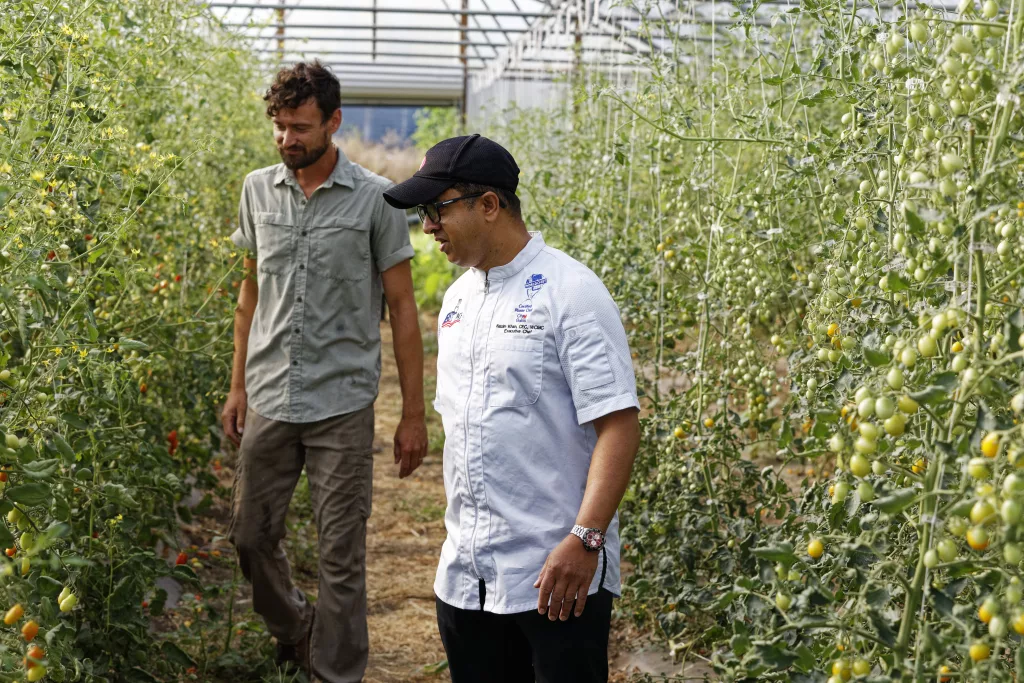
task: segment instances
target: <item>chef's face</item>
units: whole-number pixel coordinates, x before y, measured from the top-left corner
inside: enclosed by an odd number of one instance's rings
[[[488,252],[490,227],[499,208],[499,200],[492,191],[479,197],[454,202],[439,208],[439,221],[434,221],[428,216],[424,219],[423,231],[434,238],[439,244],[440,250],[450,262],[466,268],[479,266]],[[439,203],[465,196],[463,192],[454,188],[449,188],[430,203]]]

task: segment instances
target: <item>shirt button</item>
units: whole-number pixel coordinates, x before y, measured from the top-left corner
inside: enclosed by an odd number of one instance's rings
[[[306,231],[302,231],[301,234],[301,236],[306,236],[307,234],[307,232]]]
[[[297,361],[293,361],[293,366],[297,366],[298,364],[298,362]]]
[[[299,267],[300,270],[304,270],[305,268],[304,264],[300,264]]]
[[[300,334],[300,330],[299,329],[295,329],[294,332],[296,334]]]
[[[297,300],[300,304],[303,300],[303,299],[300,295],[297,299]]]

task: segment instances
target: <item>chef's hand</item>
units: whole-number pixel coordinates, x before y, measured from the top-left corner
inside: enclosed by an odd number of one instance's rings
[[[591,583],[596,572],[600,553],[586,550],[580,538],[569,534],[548,557],[534,587],[539,589],[538,610],[541,615],[547,613],[550,621],[558,619],[565,622],[569,617],[575,601],[575,615],[578,617],[582,615]]]

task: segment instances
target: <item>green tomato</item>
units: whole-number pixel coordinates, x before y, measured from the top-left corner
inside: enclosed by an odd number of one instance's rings
[[[875,499],[875,491],[870,482],[862,481],[859,485],[857,491],[861,502],[868,503]],[[872,467],[875,465],[872,462]]]
[[[876,475],[881,476],[885,474],[887,470],[885,463],[877,459],[872,462],[872,472]]]
[[[908,368],[912,368],[916,364],[917,354],[911,347],[905,347],[900,355],[901,362]]]
[[[855,477],[862,478],[869,474],[871,470],[871,464],[869,460],[861,454],[857,453],[852,456],[850,460],[850,471]]]
[[[876,441],[878,436],[878,428],[873,423],[867,422],[863,422],[858,427],[858,431],[861,436],[871,441]]]
[[[1000,510],[1001,517],[1006,524],[1010,526],[1015,526],[1020,522],[1022,511],[1020,504],[1016,500],[1008,499],[1002,503]]]
[[[898,413],[893,415],[884,422],[883,426],[887,434],[894,437],[900,436],[904,433],[906,424],[906,418],[901,414]]]
[[[899,391],[904,385],[904,376],[902,370],[897,367],[893,367],[888,371],[886,378],[887,384],[894,390]]]
[[[922,43],[927,41],[930,37],[929,32],[925,24],[921,22],[916,21],[911,24],[909,33],[911,37],[915,42]]]
[[[940,563],[940,559],[938,553],[935,549],[929,549],[924,556],[924,564],[927,569],[934,569]]]
[[[891,398],[885,397],[881,397],[875,401],[875,405],[874,410],[877,417],[884,420],[892,416],[895,412],[896,407]]]
[[[938,352],[937,344],[934,338],[929,335],[925,335],[920,337],[917,343],[917,347],[922,356],[928,357],[935,356]]]
[[[831,451],[836,453],[840,453],[844,450],[845,446],[845,440],[841,434],[837,433],[830,438],[829,442],[829,446]]]
[[[949,519],[947,523],[947,528],[952,535],[956,537],[962,537],[966,534],[968,527],[966,520],[961,517],[955,516]]]
[[[877,448],[877,442],[859,436],[854,445],[854,448],[857,453],[864,455],[869,455],[875,452]]]
[[[858,403],[858,415],[863,419],[871,418],[874,414],[875,406],[875,400],[869,397],[862,400]]]
[[[988,521],[994,517],[996,512],[992,505],[988,502],[984,500],[979,500],[975,502],[970,511],[970,519],[973,524],[980,525]]]
[[[944,562],[952,562],[958,557],[958,550],[955,542],[950,539],[943,539],[936,546],[937,553],[940,559]],[[953,518],[958,520],[963,521],[961,518]],[[963,532],[966,533],[966,527]]]
[[[951,364],[951,369],[955,372],[959,373],[966,369],[968,365],[968,361],[966,357],[960,354],[953,357]]]
[[[833,504],[839,504],[845,501],[848,496],[850,489],[850,485],[844,481],[839,481],[834,484],[832,500]]]
[[[987,480],[991,475],[987,460],[983,458],[972,458],[968,465],[968,472],[971,477],[978,480]]]
[[[960,54],[974,54],[975,48],[973,41],[963,34],[958,34],[953,37],[951,46],[954,51]]]
[[[1019,545],[1015,543],[1006,543],[1003,548],[1003,554],[1005,562],[1011,566],[1015,566],[1019,565],[1024,556]],[[1020,601],[1020,588],[1018,587],[1015,592],[1017,599],[1009,601],[1015,603]],[[1008,590],[1008,600],[1009,598],[1009,589]]]
[[[996,639],[1003,639],[1007,634],[1008,630],[1005,618],[997,615],[998,616],[993,616],[988,625],[988,629],[991,636]]]

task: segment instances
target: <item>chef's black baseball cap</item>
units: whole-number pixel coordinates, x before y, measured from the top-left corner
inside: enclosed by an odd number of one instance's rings
[[[427,203],[457,183],[469,183],[502,189],[514,194],[518,186],[519,168],[511,154],[499,144],[478,134],[444,140],[428,150],[419,170],[410,179],[395,186],[384,193],[385,200],[395,208],[406,209]]]

